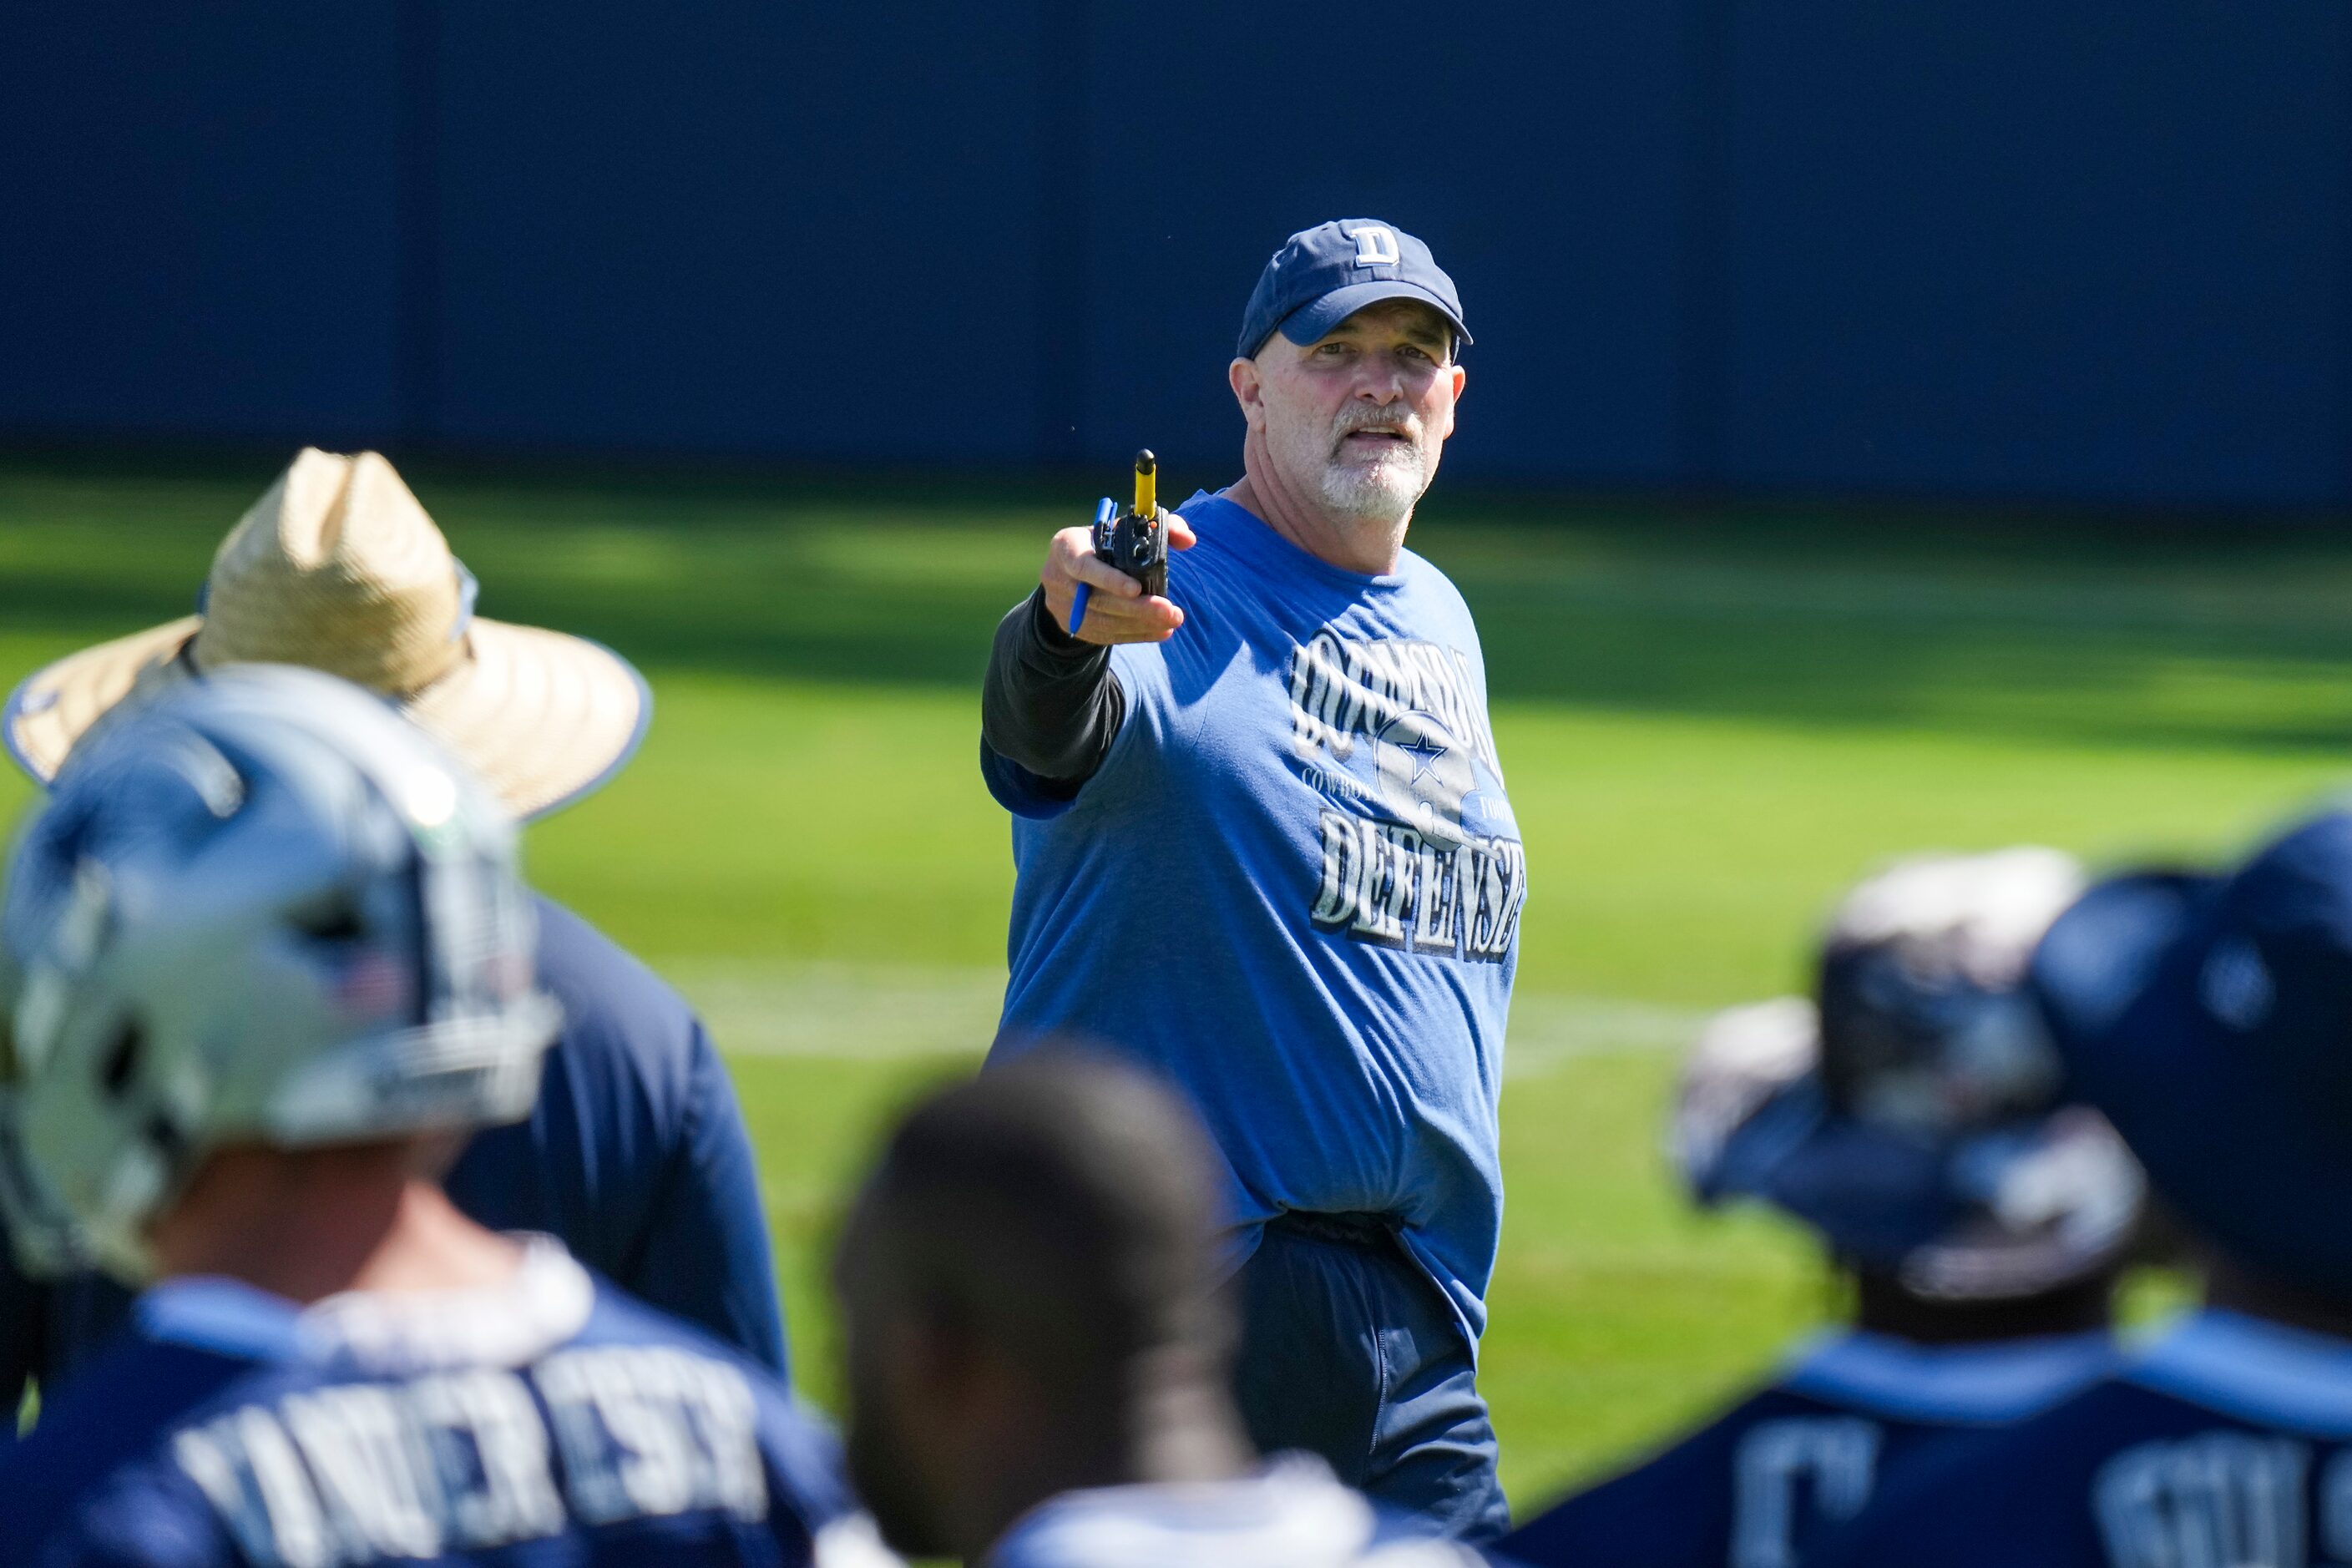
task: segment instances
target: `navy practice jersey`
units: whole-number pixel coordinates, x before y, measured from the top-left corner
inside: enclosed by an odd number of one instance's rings
[[[754,1563],[790,1568],[817,1561],[821,1536],[869,1556],[877,1548],[842,1486],[833,1443],[795,1409],[782,1386],[744,1357],[599,1285],[552,1241],[534,1237],[513,1280],[493,1289],[332,1297],[310,1309],[216,1278],[169,1281],[140,1298],[130,1331],[80,1371],[26,1440],[0,1457],[0,1554],[29,1568],[136,1564],[162,1568],[352,1568],[373,1563],[531,1565]]]
[[[1790,1568],[1827,1530],[1858,1514],[1878,1488],[1958,1434],[2016,1423],[2071,1396],[2114,1367],[2117,1354],[2108,1335],[2090,1334],[1933,1348],[1875,1334],[1848,1331],[1827,1336],[1800,1352],[1783,1375],[1707,1426],[1632,1470],[1562,1501],[1497,1543],[1500,1555],[1532,1565],[1624,1563],[1651,1568]]]
[[[672,988],[581,918],[545,899],[537,900],[539,982],[562,1006],[563,1029],[547,1056],[540,1099],[528,1121],[478,1133],[444,1184],[459,1207],[489,1228],[554,1235],[584,1264],[662,1310],[694,1322],[780,1373],[785,1370],[782,1319],[753,1155],[728,1074],[696,1016]],[[28,1375],[55,1390],[122,1324],[131,1297],[110,1280],[90,1274],[55,1283],[25,1281],[0,1244],[0,1410],[12,1411]]]
[[[2116,1373],[2040,1416],[2007,1431],[1965,1438],[1931,1456],[1881,1494],[1865,1515],[1825,1540],[1807,1568],[1851,1568],[1885,1563],[1915,1568],[2294,1568],[2352,1562],[2352,1342],[2301,1332],[2229,1313],[2196,1313]]]
[[[1467,1547],[1433,1538],[1427,1527],[1383,1511],[1337,1481],[1320,1459],[1293,1453],[1273,1460],[1250,1476],[1225,1482],[1112,1487],[1066,1493],[1025,1514],[985,1557],[985,1568],[1475,1568],[1486,1560]]]
[[[1181,510],[1199,538],[1171,567],[1170,595],[1188,618],[1171,640],[1110,650],[1127,713],[1100,768],[1072,801],[983,747],[983,775],[1015,820],[1009,983],[992,1063],[1059,1035],[1107,1042],[1141,1059],[1185,1090],[1221,1153],[1238,1260],[1257,1242],[1261,1223],[1286,1210],[1395,1215],[1406,1247],[1445,1293],[1468,1336],[1481,1332],[1502,1211],[1496,1118],[1505,1028],[1526,885],[1526,860],[1489,727],[1483,658],[1471,613],[1444,574],[1408,550],[1393,574],[1367,576],[1319,561],[1223,496],[1194,495]]]

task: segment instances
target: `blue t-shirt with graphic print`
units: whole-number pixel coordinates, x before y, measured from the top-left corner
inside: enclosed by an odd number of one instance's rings
[[[1169,595],[1187,618],[1170,642],[1117,647],[1110,666],[1126,697],[1125,719],[1098,772],[1066,802],[983,744],[982,769],[994,796],[1014,815],[1010,981],[992,1062],[1013,1057],[1046,1037],[1089,1038],[1139,1057],[1186,1090],[1222,1153],[1244,1258],[1264,1221],[1286,1210],[1388,1214],[1475,1339],[1502,1209],[1496,1108],[1527,866],[1489,728],[1483,657],[1468,607],[1441,572],[1408,551],[1393,574],[1364,575],[1319,561],[1225,498],[1197,494],[1181,509],[1199,542],[1171,561]]]

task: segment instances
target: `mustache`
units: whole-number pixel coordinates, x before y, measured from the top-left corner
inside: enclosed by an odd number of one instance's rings
[[[1365,429],[1384,428],[1401,437],[1417,447],[1421,444],[1422,430],[1420,421],[1411,413],[1400,410],[1364,407],[1346,409],[1334,422],[1331,434],[1332,447],[1335,452],[1347,437]]]

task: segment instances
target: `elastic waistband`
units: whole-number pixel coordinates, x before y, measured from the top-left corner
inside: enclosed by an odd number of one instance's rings
[[[1265,1222],[1268,1229],[1277,1229],[1338,1244],[1384,1249],[1392,1246],[1401,1225],[1393,1216],[1374,1213],[1329,1213],[1287,1210]]]

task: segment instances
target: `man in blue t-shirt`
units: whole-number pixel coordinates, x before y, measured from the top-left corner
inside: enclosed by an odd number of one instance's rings
[[[2054,924],[2034,957],[2031,983],[2079,1092],[2111,1118],[2206,1260],[2206,1302],[2103,1381],[2026,1424],[1952,1443],[1886,1489],[1863,1517],[1824,1541],[1808,1568],[2005,1564],[2020,1568],[2289,1568],[2352,1561],[2352,815],[2338,808],[2299,824],[2226,877],[2144,872],[2097,885]]]
[[[11,695],[0,729],[12,757],[44,785],[106,716],[228,667],[257,661],[320,668],[374,690],[467,759],[520,817],[533,819],[580,799],[617,773],[645,733],[651,699],[637,673],[616,654],[585,639],[476,616],[474,581],[394,468],[376,453],[345,457],[306,448],[222,542],[195,615],[85,650],[34,672]],[[525,1121],[484,1131],[448,1174],[446,1188],[463,1211],[493,1228],[546,1231],[592,1268],[782,1373],[787,1359],[755,1160],[729,1075],[700,1022],[673,988],[576,913],[539,897],[535,961],[540,984],[562,1007],[562,1030],[546,1058],[543,1091]],[[53,1394],[125,1319],[128,1293],[95,1271],[35,1282],[16,1273],[0,1234],[0,1411],[13,1412],[28,1379]]]
[[[1486,674],[1475,624],[1454,585],[1403,542],[1453,426],[1467,335],[1454,287],[1421,241],[1384,223],[1330,222],[1295,236],[1270,259],[1249,302],[1229,379],[1245,421],[1242,478],[1218,495],[1195,494],[1167,524],[1176,558],[1162,598],[1095,557],[1084,528],[1055,535],[1036,591],[999,628],[983,701],[982,773],[1015,822],[1009,986],[992,1064],[1057,1035],[1104,1041],[1163,1072],[1191,1097],[1219,1152],[1247,1309],[1239,1392],[1259,1447],[1318,1452],[1352,1485],[1475,1536],[1504,1527],[1491,1426],[1473,1374],[1501,1215],[1496,1104],[1527,868],[1487,717]]]
[[[46,1402],[38,1429],[0,1457],[0,1554],[37,1568],[507,1563],[804,1564],[876,1560],[881,1550],[839,1478],[833,1446],[756,1362],[599,1283],[551,1237],[493,1234],[454,1206],[436,1178],[468,1132],[528,1112],[558,1012],[532,980],[530,917],[509,816],[445,752],[362,689],[310,671],[252,667],[163,694],[79,749],[11,858],[0,935],[0,1208],[28,1274],[94,1263],[145,1289],[128,1328]]]
[[[2061,1402],[2114,1368],[2117,1353],[2109,1331],[2114,1281],[2137,1231],[2143,1184],[2137,1167],[2103,1119],[2062,1096],[2057,1060],[2021,985],[2034,942],[2082,888],[2079,868],[2055,850],[2021,848],[1985,855],[1908,859],[1865,881],[1843,900],[1822,944],[1815,999],[1787,997],[1729,1011],[1707,1027],[1685,1071],[1672,1138],[1684,1173],[1702,1204],[1760,1198],[1813,1228],[1853,1286],[1852,1324],[1816,1335],[1766,1384],[1706,1426],[1624,1473],[1569,1497],[1505,1537],[1497,1551],[1537,1568],[1604,1563],[1659,1568],[1793,1568],[1827,1532],[1958,1435],[2014,1424]]]

